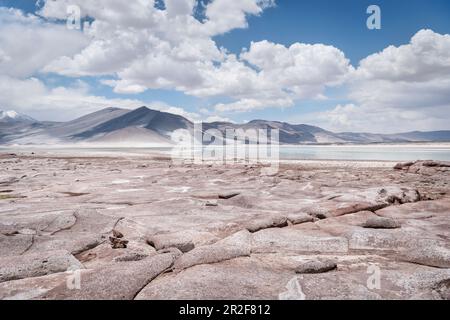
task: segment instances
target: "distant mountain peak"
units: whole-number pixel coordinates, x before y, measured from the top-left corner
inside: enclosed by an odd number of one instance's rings
[[[183,116],[143,106],[137,109],[132,110],[109,107],[83,116],[68,122],[55,123],[45,122],[39,122],[27,116],[14,111],[0,111],[0,144],[39,144],[91,142],[100,143],[130,143],[134,141],[141,143],[148,141],[152,143],[168,142],[172,133],[178,129],[193,130],[195,125]],[[239,124],[226,122],[220,122],[203,123],[203,130],[214,129],[218,130],[224,135],[228,129],[245,130],[260,129],[264,130],[277,129],[279,133],[279,140],[281,144],[311,144],[382,143],[442,141],[450,141],[450,131],[442,131],[422,132],[418,131],[394,134],[378,134],[345,132],[341,133],[335,133],[318,127],[305,124],[289,124],[288,122],[272,121],[258,119],[248,122]]]
[[[156,110],[151,109],[146,106],[141,106],[141,107],[134,110],[135,111],[158,111]]]
[[[9,123],[23,122],[30,123],[37,122],[36,120],[26,115],[17,112],[12,110],[6,111],[1,111],[0,109],[0,122]]]

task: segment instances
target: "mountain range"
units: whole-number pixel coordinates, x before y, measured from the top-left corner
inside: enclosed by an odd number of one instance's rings
[[[68,122],[58,122],[38,121],[28,116],[12,111],[0,111],[0,145],[58,145],[73,144],[86,145],[131,146],[164,145],[171,144],[170,134],[177,129],[192,130],[195,124],[182,116],[141,107],[135,110],[130,110],[115,108],[106,108]],[[203,123],[203,130],[215,129],[225,133],[225,129],[280,129],[280,144],[334,144],[432,142],[450,142],[450,131],[412,132],[393,134],[356,133],[350,132],[335,133],[315,126],[300,124],[296,125],[277,121],[254,120],[244,124],[238,124],[226,122],[219,122]]]

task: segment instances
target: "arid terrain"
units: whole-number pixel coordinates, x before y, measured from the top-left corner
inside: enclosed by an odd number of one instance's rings
[[[276,174],[264,175],[261,165],[200,165],[173,163],[164,157],[106,156],[71,156],[23,152],[15,154],[0,154],[0,299],[450,299],[450,162],[421,162],[399,165],[389,162],[345,162],[319,161],[283,163]]]

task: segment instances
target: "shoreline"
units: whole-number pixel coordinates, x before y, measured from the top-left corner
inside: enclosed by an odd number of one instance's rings
[[[12,157],[38,159],[48,158],[59,159],[85,159],[89,158],[94,159],[121,159],[138,160],[161,161],[169,161],[186,165],[193,164],[191,160],[186,158],[172,158],[170,150],[164,151],[155,149],[139,148],[88,148],[28,148],[8,148],[0,147],[0,157],[8,157],[10,154]],[[223,163],[219,162],[213,162],[205,160],[200,166],[214,164],[214,166],[234,166],[236,167],[248,165],[271,165],[278,162],[278,165],[283,166],[297,165],[314,168],[324,167],[351,168],[393,168],[397,163],[408,162],[408,160],[386,160],[354,159],[310,159],[304,158],[302,159],[282,158],[277,160],[266,159],[260,162],[248,162],[240,161]],[[415,158],[413,161],[420,160]],[[421,159],[424,160],[433,160],[431,159]]]
[[[83,152],[77,152],[73,149],[41,149],[37,150],[33,149],[28,151],[13,149],[7,151],[0,148],[0,158],[11,156],[10,157],[43,159],[47,158],[52,159],[119,159],[139,160],[160,161],[168,161],[176,163],[181,163],[182,166],[192,164],[192,160],[185,158],[172,158],[170,152],[166,153],[157,151],[144,153],[125,151],[108,151],[98,150],[94,151],[78,150]],[[223,163],[205,161],[199,166],[207,166],[212,164],[215,166],[231,166],[236,167],[248,165],[270,165],[278,162],[279,165],[299,165],[309,167],[319,167],[323,166],[344,168],[348,167],[357,168],[391,168],[401,161],[383,160],[359,160],[355,159],[351,160],[329,159],[280,159],[275,161],[266,160],[259,163],[246,163],[242,161]]]

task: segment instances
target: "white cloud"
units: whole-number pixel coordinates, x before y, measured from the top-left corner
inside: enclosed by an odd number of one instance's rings
[[[339,132],[350,132],[391,133],[396,133],[412,131],[428,131],[444,129],[448,129],[448,124],[450,120],[448,112],[445,108],[437,107],[428,108],[426,111],[420,109],[400,110],[393,108],[371,109],[351,104],[345,105],[338,105],[333,109],[323,112],[310,113],[302,116],[300,121],[322,127],[328,130]]]
[[[450,35],[441,35],[429,30],[422,30],[413,36],[409,44],[398,47],[391,46],[379,53],[374,54],[361,61],[360,65],[354,75],[354,81],[351,88],[350,98],[363,106],[377,108],[417,109],[438,106],[450,106]]]
[[[246,28],[247,26],[246,14],[259,15],[264,9],[274,5],[274,0],[242,0],[238,1],[220,0],[215,0],[207,6],[205,14],[208,19],[204,26],[208,31],[208,33],[212,35],[225,33],[236,28]]]
[[[216,116],[210,116],[203,120],[204,121],[209,123],[212,122],[222,122],[235,123],[232,120],[226,117],[223,117],[215,115]]]
[[[254,110],[263,109],[269,107],[278,107],[282,108],[287,107],[291,107],[295,104],[291,99],[287,98],[285,99],[281,98],[279,99],[266,99],[268,100],[260,99],[242,99],[235,102],[227,103],[220,103],[215,105],[215,110],[222,112],[232,111],[235,112],[244,112]]]
[[[76,86],[66,87],[47,88],[43,82],[35,78],[23,79],[12,78],[7,76],[0,76],[0,109],[10,110],[10,109],[22,112],[41,120],[69,120],[90,112],[93,112],[106,107],[115,107],[131,109],[137,108],[145,104],[144,102],[133,99],[111,99],[104,97],[91,94],[87,85],[80,81]]]
[[[44,22],[32,15],[25,15],[20,11],[12,9],[0,8],[0,74],[21,78],[25,78],[31,76],[41,69],[51,61],[62,56],[69,55],[76,53],[83,49],[88,43],[88,39],[80,32],[69,30],[63,26]]]
[[[112,87],[116,93],[135,94],[150,89],[164,89],[177,90],[192,96],[220,101],[202,116],[169,106],[161,106],[194,120],[212,116],[211,110],[223,113],[250,111],[271,107],[283,108],[290,107],[305,99],[326,99],[327,88],[341,86],[348,89],[348,105],[340,105],[330,111],[308,115],[312,123],[320,123],[337,130],[388,131],[447,128],[450,121],[450,35],[442,35],[429,30],[421,30],[405,45],[397,47],[391,46],[362,60],[355,70],[341,50],[329,45],[296,43],[287,46],[267,41],[252,42],[249,47],[237,55],[217,46],[214,36],[239,28],[247,28],[249,15],[261,15],[265,9],[274,5],[274,0],[243,0],[239,1],[215,0],[204,5],[194,0],[165,0],[165,10],[157,9],[153,0],[98,0],[60,0],[46,2],[39,14],[46,19],[33,15],[26,15],[17,10],[0,8],[0,106],[24,111],[33,110],[69,110],[75,114],[113,105],[132,108],[146,103],[133,99],[109,99],[93,94],[84,86],[50,89],[35,78],[39,73],[52,72],[69,77],[92,76],[109,76],[102,83]],[[50,19],[65,19],[67,5],[79,5],[83,15],[93,18],[94,22],[84,33],[68,30],[61,24],[52,23]],[[198,21],[194,13],[202,10],[204,21]]]
[[[95,19],[89,31],[92,41],[88,47],[74,56],[65,56],[47,66],[45,71],[58,73],[69,76],[102,75],[113,75],[117,80],[107,82],[118,93],[139,93],[149,89],[174,89],[196,97],[225,97],[232,102],[215,105],[217,111],[245,111],[270,107],[288,107],[293,105],[295,100],[308,98],[323,99],[325,87],[340,84],[351,69],[349,62],[341,51],[333,47],[319,44],[313,45],[297,43],[287,47],[266,41],[252,43],[249,50],[242,53],[240,57],[229,53],[218,47],[212,37],[234,29],[247,27],[247,15],[260,15],[265,9],[274,5],[274,0],[243,0],[239,1],[215,0],[207,4],[204,10],[205,21],[198,21],[194,16],[195,1],[189,0],[178,2],[165,0],[166,10],[160,10],[154,7],[152,1],[134,0],[125,9],[119,1],[62,0],[57,3],[48,0],[41,12],[42,16],[62,18],[65,8],[61,3],[79,4],[82,13]]]
[[[193,112],[187,112],[183,108],[170,105],[160,101],[144,101],[136,99],[129,99],[109,98],[92,94],[88,85],[81,81],[77,81],[75,85],[68,87],[61,87],[49,88],[41,81],[35,78],[31,78],[23,80],[0,75],[0,109],[7,110],[15,110],[29,115],[39,120],[67,121],[104,108],[113,107],[128,109],[135,109],[145,105],[152,109],[170,113],[180,115],[192,121],[219,121],[218,118],[224,121],[229,119],[203,115]]]
[[[425,131],[449,129],[450,113],[450,35],[442,35],[429,30],[421,30],[413,36],[409,44],[403,45],[398,47],[390,46],[379,53],[373,54],[362,60],[358,68],[352,75],[349,85],[348,99],[354,102],[346,105],[339,105],[329,111],[307,114],[302,120],[337,131],[358,131],[382,133],[394,133],[419,130]]]
[[[389,46],[381,52],[369,56],[361,61],[357,73],[358,78],[381,80],[396,82],[425,82],[439,78],[447,78],[450,72],[450,34],[442,35],[434,32],[428,29],[424,29],[416,33],[412,38],[409,44],[397,47],[393,46]]]
[[[327,46],[320,44],[313,45],[296,43],[288,47],[266,41],[260,42],[252,42],[249,50],[242,53],[239,61],[231,56],[220,67],[215,69],[208,77],[212,83],[191,93],[198,95],[224,95],[238,99],[230,103],[221,103],[216,105],[215,109],[222,112],[229,111],[246,111],[271,107],[292,107],[298,99],[324,99],[324,92],[326,88],[342,84],[353,68],[345,57],[344,53],[332,46]],[[245,65],[244,62],[250,64],[250,66]]]
[[[295,43],[288,47],[266,41],[252,42],[249,51],[242,54],[242,59],[257,67],[263,72],[265,77],[270,78],[279,83],[285,86],[295,88],[299,86],[305,85],[309,87],[341,84],[348,73],[352,68],[344,53],[335,47],[318,44],[311,45],[309,44]]]
[[[196,0],[164,0],[167,13],[168,17],[180,16],[184,16],[191,15],[196,4]]]
[[[450,118],[450,35],[442,35],[429,30],[421,30],[413,36],[409,44],[403,45],[398,47],[390,46],[379,53],[371,55],[361,61],[359,66],[353,75],[350,85],[348,98],[354,103],[352,107],[337,107],[333,110],[326,113],[329,117],[332,124],[334,120],[341,119],[346,121],[340,121],[341,128],[379,132],[393,132],[413,130],[428,130],[449,129]]]

